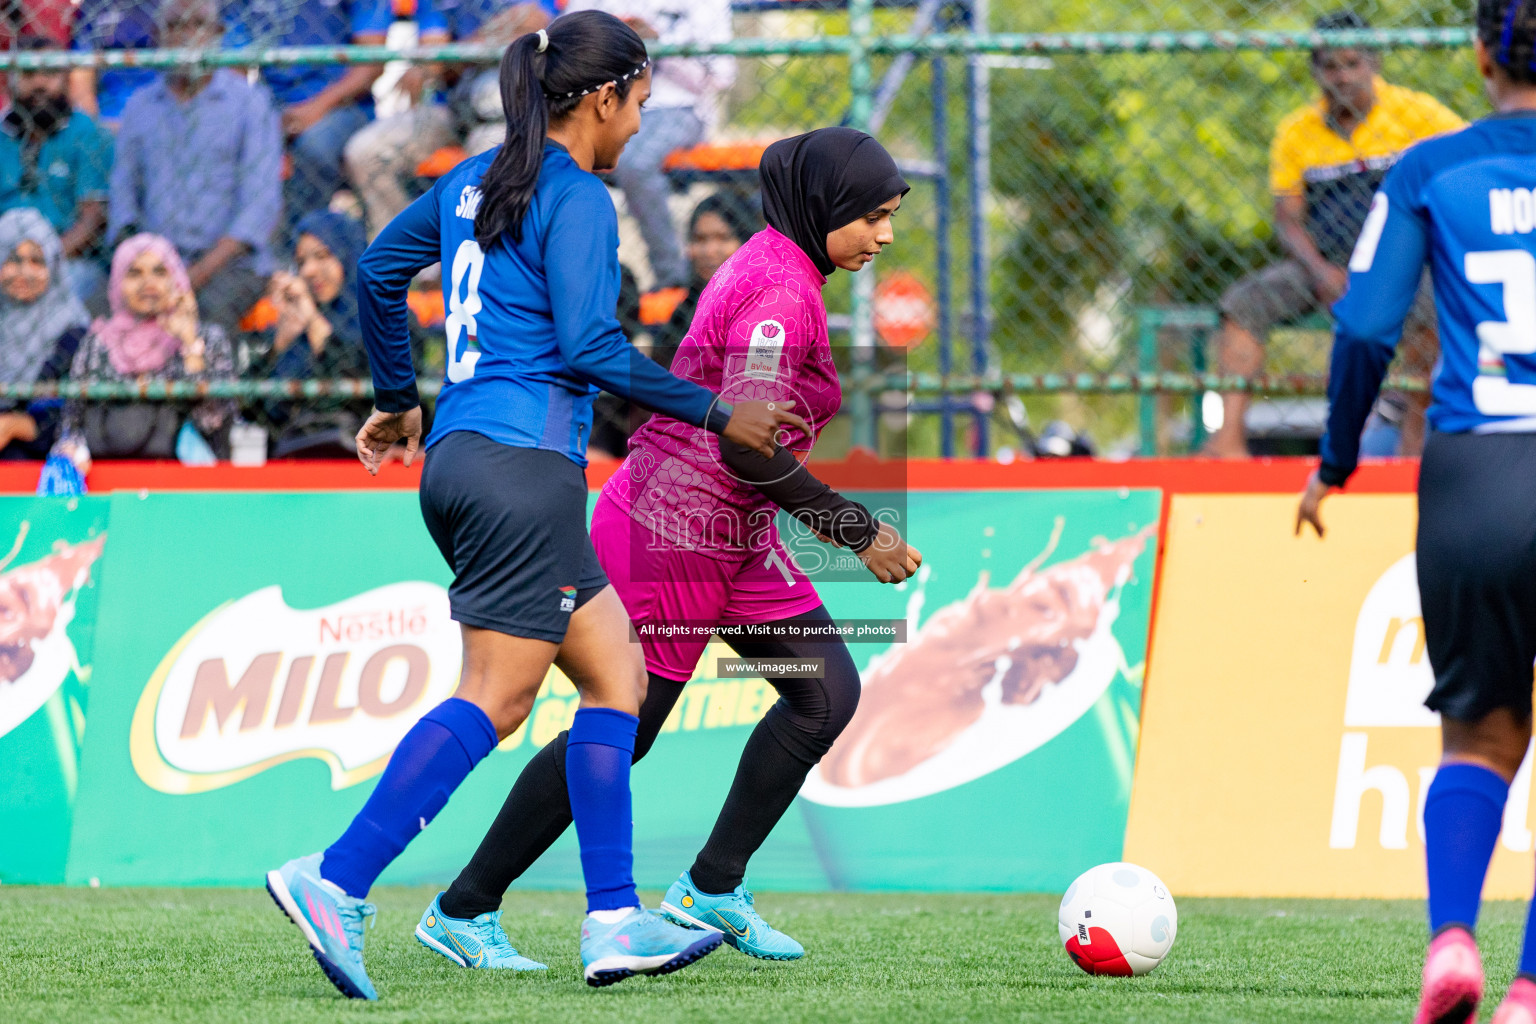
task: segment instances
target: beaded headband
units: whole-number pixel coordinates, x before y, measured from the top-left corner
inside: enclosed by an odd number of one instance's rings
[[[545,96],[550,99],[568,99],[583,96],[597,91],[610,82],[606,81],[581,90],[569,92],[562,94],[545,91]],[[651,61],[647,59],[627,74],[615,80],[610,80],[615,84],[627,81],[640,75],[651,65]]]

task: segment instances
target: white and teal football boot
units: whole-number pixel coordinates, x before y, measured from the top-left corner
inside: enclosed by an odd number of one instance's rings
[[[304,935],[317,962],[328,979],[345,995],[352,998],[376,1000],[377,993],[363,966],[364,922],[377,912],[373,905],[349,896],[339,887],[320,876],[322,853],[289,861],[266,875],[266,887],[272,898]]]
[[[583,920],[581,950],[585,977],[589,986],[600,987],[613,984],[636,974],[661,975],[680,970],[715,950],[722,943],[719,932],[703,932],[678,926],[643,908],[636,908],[620,921],[607,924],[590,915]]]

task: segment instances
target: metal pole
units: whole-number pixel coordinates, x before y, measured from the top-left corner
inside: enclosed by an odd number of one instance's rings
[[[1144,309],[1139,313],[1138,336],[1138,369],[1142,375],[1150,377],[1158,372],[1158,333],[1161,322],[1156,310]],[[1138,396],[1138,409],[1140,444],[1140,454],[1146,458],[1157,455],[1156,396],[1144,393]]]
[[[874,367],[873,295],[875,283],[875,272],[873,266],[852,276],[851,337],[854,375],[859,384],[853,395],[852,410],[852,436],[854,445],[878,452],[878,423],[874,410],[873,396],[868,379]],[[850,92],[849,125],[868,132],[873,112],[873,80],[869,49],[873,36],[872,14],[873,0],[849,0],[849,31],[851,46],[849,54]]]
[[[874,100],[870,132],[875,135],[882,129],[901,87],[917,59],[915,54],[908,52],[897,55],[882,79]],[[911,35],[919,37],[929,35],[949,0],[921,0],[908,31]]]
[[[910,53],[922,58],[940,54],[1048,55],[1052,54],[1306,52],[1321,48],[1424,49],[1463,48],[1472,45],[1473,30],[1465,27],[1357,30],[1318,33],[1314,31],[1085,33],[983,33],[978,30],[946,35],[891,35],[859,41],[843,37],[773,38],[742,38],[718,42],[681,44],[652,42],[647,49],[655,57],[726,55],[748,57],[852,54],[856,48],[866,53],[895,54]],[[78,51],[0,51],[0,71],[36,69],[290,66],[377,63],[399,60],[415,63],[449,62],[494,65],[500,58],[504,48],[493,45],[457,43],[396,49],[382,46],[321,46],[226,49],[133,49]],[[857,9],[873,6],[863,0],[849,0],[850,16]]]
[[[952,286],[951,189],[948,144],[948,115],[947,66],[944,57],[934,57],[931,61],[932,89],[933,153],[938,172],[934,182],[937,213],[936,294],[938,311],[939,372],[946,377],[952,370]],[[954,454],[953,414],[949,394],[941,398],[941,453],[944,458],[952,458]]]
[[[1001,397],[1011,392],[1023,395],[1049,395],[1069,392],[1120,395],[1151,393],[1196,396],[1209,391],[1240,391],[1254,395],[1277,397],[1326,396],[1328,381],[1327,374],[1232,375],[1160,371],[1152,374],[1100,373],[991,374],[985,379],[966,374],[945,378],[933,373],[894,373],[878,375],[873,382],[877,387],[914,392],[923,396],[940,395],[948,391],[981,391]],[[373,386],[368,378],[248,381],[233,379],[203,381],[85,382],[76,381],[0,383],[0,400],[77,399],[92,401],[199,401],[213,397],[252,400],[280,398],[373,398]],[[1414,392],[1428,391],[1428,382],[1421,377],[1393,373],[1384,381],[1384,388]],[[437,397],[442,382],[424,378],[417,383],[423,397]]]
[[[989,261],[987,247],[986,209],[990,186],[990,128],[989,73],[985,59],[980,54],[969,57],[968,97],[971,143],[970,217],[971,277],[971,318],[972,372],[979,377],[986,374],[990,328]],[[990,455],[989,414],[977,412],[974,417],[976,437],[974,455],[981,459]],[[970,0],[970,29],[973,34],[985,33],[988,23],[988,0]]]

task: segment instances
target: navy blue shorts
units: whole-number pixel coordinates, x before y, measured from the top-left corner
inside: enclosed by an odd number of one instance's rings
[[[1419,517],[1416,559],[1427,650],[1437,680],[1426,705],[1452,719],[1475,722],[1497,708],[1508,708],[1521,720],[1532,713],[1533,665],[1536,661],[1536,434],[1436,434],[1426,442],[1419,480]]]
[[[587,531],[587,488],[583,469],[558,452],[509,446],[472,432],[457,430],[433,444],[426,459],[420,489],[420,502],[427,529],[455,575],[449,591],[451,618],[462,623],[515,636],[559,643],[564,640],[571,614],[608,585]]]

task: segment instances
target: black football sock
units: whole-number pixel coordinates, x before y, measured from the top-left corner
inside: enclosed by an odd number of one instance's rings
[[[743,882],[747,864],[792,803],[812,767],[820,760],[853,716],[860,691],[859,676],[846,645],[841,641],[735,641],[731,646],[745,658],[824,658],[825,670],[821,679],[769,679],[781,696],[748,739],[727,799],[707,842],[689,872],[698,890],[711,894],[728,893]],[[830,622],[825,609],[820,607],[795,621]]]
[[[497,910],[507,889],[560,837],[572,821],[564,767],[568,733],[563,731],[533,756],[520,774],[476,852],[441,899],[441,911],[449,917],[467,919]],[[641,709],[635,756],[636,762],[648,751],[683,690],[684,684],[651,673],[646,698]]]

